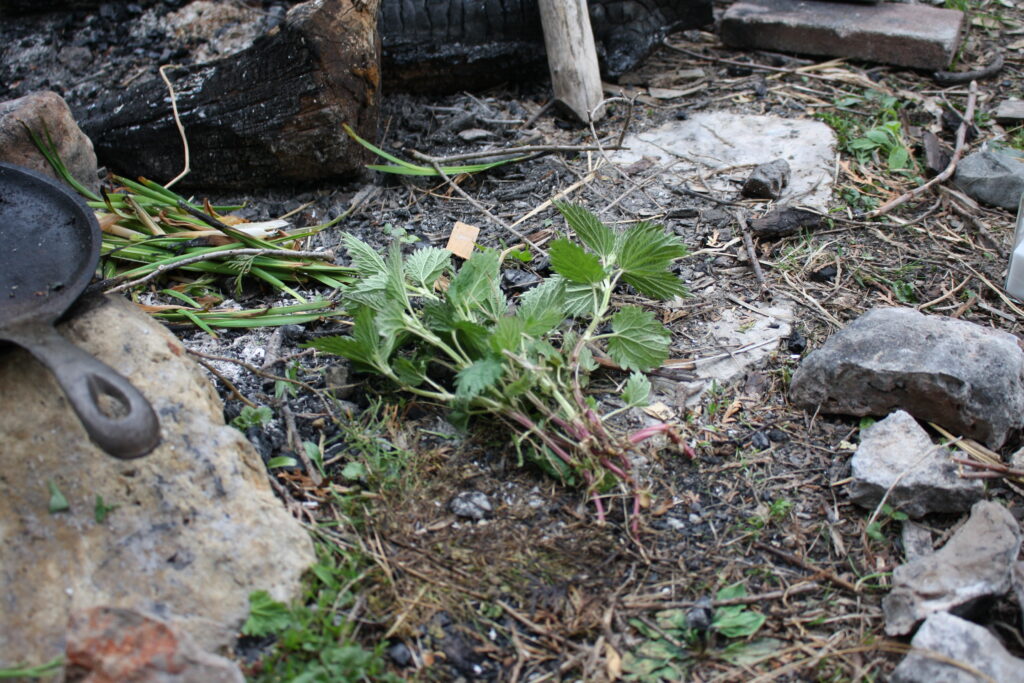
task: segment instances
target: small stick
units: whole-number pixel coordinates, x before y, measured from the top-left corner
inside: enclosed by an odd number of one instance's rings
[[[170,188],[190,172],[190,151],[183,125],[181,122],[176,100],[176,94],[165,70],[171,68],[178,68],[180,65],[164,65],[159,68],[159,73],[167,87],[170,94],[172,111],[174,120],[183,144],[184,154],[184,168],[176,177],[163,186],[166,188]]]
[[[816,573],[836,585],[854,593],[860,593],[861,591],[858,587],[846,580],[839,577],[832,571],[824,568],[820,568],[807,560],[767,544],[755,542],[754,546],[777,556],[790,563]]]
[[[511,233],[523,241],[525,245],[534,250],[542,256],[547,257],[547,251],[530,241],[524,234],[520,232],[510,225],[493,214],[485,207],[467,193],[445,173],[440,164],[436,160],[429,163],[445,182],[449,186],[476,208],[487,216],[500,227]]]
[[[747,222],[742,212],[737,210],[735,215],[740,226],[745,247],[753,270],[760,289],[762,293],[766,290],[766,284],[764,274],[758,259]]]
[[[594,146],[533,145],[503,149],[486,150],[443,157],[436,157],[414,150],[409,151],[410,156],[426,163],[432,163],[447,164],[452,162],[527,154],[545,154],[549,153],[601,151],[602,147]],[[614,150],[623,149],[621,142],[615,146],[602,148]]]
[[[202,359],[197,359],[198,363],[217,378],[221,382],[227,387],[234,397],[253,409],[259,408],[255,403],[241,394],[237,387],[213,366],[209,363]]]
[[[293,449],[298,457],[302,462],[305,470],[314,486],[318,487],[323,483],[323,478],[307,453],[297,431],[295,418],[293,413],[287,404],[282,404],[280,408],[285,421],[288,440]]]
[[[125,282],[105,291],[105,293],[113,293],[125,290],[147,282],[167,272],[183,266],[199,262],[237,256],[272,256],[315,259],[333,261],[334,257],[333,252],[295,251],[284,249],[240,248],[213,252],[209,252],[169,263],[163,264],[150,273],[137,279]],[[106,285],[117,283],[124,276],[119,276],[108,281]]]
[[[953,174],[959,161],[965,150],[966,133],[973,119],[977,93],[977,81],[971,81],[966,109],[957,132],[954,152],[945,170],[926,183],[911,190],[888,202],[877,209],[866,214],[865,217],[870,219],[878,217],[887,213],[894,208],[921,194],[935,185],[944,182]]]

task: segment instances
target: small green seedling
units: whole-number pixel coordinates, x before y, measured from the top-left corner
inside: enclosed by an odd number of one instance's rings
[[[243,432],[252,427],[262,427],[269,423],[273,417],[273,412],[269,407],[260,405],[255,408],[247,405],[242,408],[239,415],[231,421],[231,425]]]

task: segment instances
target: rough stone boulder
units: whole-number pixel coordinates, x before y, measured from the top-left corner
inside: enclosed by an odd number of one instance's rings
[[[982,501],[973,506],[969,519],[940,550],[897,567],[893,573],[893,588],[883,601],[887,635],[895,636],[910,633],[917,623],[933,614],[948,611],[964,615],[983,600],[1005,594],[1010,590],[1013,567],[1020,549],[1021,535],[1018,523],[1011,513],[997,503]]]
[[[99,186],[97,161],[92,142],[79,128],[66,102],[56,93],[49,91],[40,91],[17,99],[0,102],[0,161],[15,164],[57,178],[56,174],[32,140],[25,127],[29,128],[44,141],[48,132],[55,145],[59,156],[74,177],[89,188],[96,190]]]
[[[247,614],[249,592],[266,589],[276,600],[291,601],[301,590],[301,575],[315,560],[310,538],[273,495],[262,461],[240,432],[224,424],[221,404],[210,382],[175,337],[123,299],[101,299],[93,307],[81,306],[60,329],[66,336],[126,376],[154,406],[161,423],[162,444],[148,456],[134,461],[115,460],[94,446],[50,374],[21,348],[0,347],[0,542],[0,667],[45,662],[64,652],[69,615],[98,606],[133,609],[165,620],[211,650],[230,643]],[[58,495],[67,501],[66,511],[52,504]]]
[[[921,421],[933,421],[958,434],[975,439],[994,449],[1019,433],[1024,423],[1024,353],[1014,335],[951,318],[925,315],[907,308],[879,308],[867,312],[806,357],[792,379],[790,398],[794,404],[809,410],[859,416],[882,416],[901,408]]]
[[[865,430],[860,444],[851,461],[853,479],[848,488],[851,500],[867,507],[874,508],[885,495],[888,504],[916,519],[931,513],[965,512],[984,495],[984,485],[981,480],[960,478],[947,448],[933,444],[927,433],[909,414],[900,410]]]
[[[984,627],[946,613],[937,613],[926,620],[911,642],[913,649],[891,674],[890,683],[975,683],[982,679],[962,666],[965,665],[994,681],[1002,683],[1024,683],[1024,660],[1012,656],[998,639]],[[919,651],[928,651],[942,656],[938,657]]]

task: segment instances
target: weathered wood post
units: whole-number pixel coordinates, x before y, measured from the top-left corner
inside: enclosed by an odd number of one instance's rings
[[[554,97],[584,122],[588,122],[592,115],[595,122],[604,116],[604,107],[593,110],[602,100],[602,86],[595,45],[586,0],[539,0],[539,4],[549,67],[553,86]]]

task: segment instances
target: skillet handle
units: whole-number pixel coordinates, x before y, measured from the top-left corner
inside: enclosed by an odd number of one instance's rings
[[[159,421],[148,400],[125,378],[107,365],[65,339],[51,325],[33,325],[31,342],[14,339],[51,370],[86,430],[92,440],[109,455],[121,459],[132,459],[146,455],[160,443]]]

